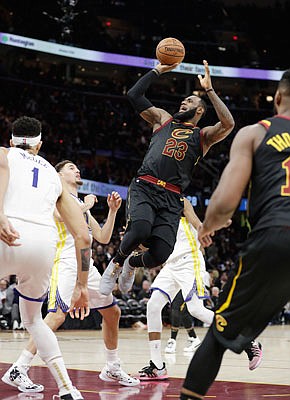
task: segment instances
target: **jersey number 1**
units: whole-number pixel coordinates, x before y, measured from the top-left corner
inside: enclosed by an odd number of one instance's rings
[[[38,177],[39,169],[37,168],[33,168],[32,173],[33,171],[33,177],[32,186],[36,188],[37,188],[38,182]]]

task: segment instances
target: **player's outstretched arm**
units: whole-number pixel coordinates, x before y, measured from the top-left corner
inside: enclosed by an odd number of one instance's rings
[[[20,235],[14,228],[4,213],[4,198],[8,187],[9,177],[10,173],[9,168],[7,156],[7,149],[3,148],[0,148],[0,174],[1,178],[0,189],[0,239],[8,245],[11,246],[19,246],[20,244],[16,244],[14,240],[19,239]]]
[[[198,75],[199,80],[202,87],[206,92],[215,110],[219,120],[219,122],[213,126],[208,126],[202,129],[204,136],[204,155],[213,144],[222,140],[233,130],[235,123],[232,114],[228,108],[215,92],[212,85],[208,63],[205,59],[203,62],[205,69],[205,73],[204,77]]]
[[[184,198],[184,215],[192,226],[193,226],[197,231],[202,224],[202,222],[201,221],[195,212],[193,207],[189,201],[188,199]],[[204,239],[208,244],[208,246],[213,243],[212,242],[211,236],[215,235],[214,234],[214,232],[213,232],[209,234]]]
[[[109,209],[108,215],[105,223],[102,228],[95,219],[91,215],[90,218],[89,224],[92,230],[93,237],[99,242],[105,244],[109,243],[112,235],[116,217],[117,212],[121,205],[122,201],[121,197],[118,192],[113,191],[112,193],[107,195],[107,202]]]
[[[184,198],[184,212],[183,210],[184,215],[188,221],[197,231],[198,228],[201,224],[201,222],[199,218],[195,212],[193,207],[187,198]]]
[[[232,144],[230,154],[230,160],[223,172],[218,185],[212,195],[206,211],[205,218],[199,229],[199,234],[198,236],[202,246],[207,247],[210,243],[204,241],[205,236],[216,230],[220,229],[227,225],[237,207],[250,179],[252,168],[253,146],[256,135],[254,126],[249,126],[241,129],[236,136]]]
[[[89,314],[87,282],[89,271],[91,249],[90,251],[91,243],[87,225],[85,221],[80,207],[72,197],[66,187],[65,183],[63,181],[63,191],[57,202],[57,209],[63,221],[74,238],[76,251],[77,266],[78,266],[76,287],[72,297],[71,307],[69,311],[72,312],[75,307],[76,310],[75,316],[83,318]]]
[[[148,72],[138,80],[132,88],[128,91],[127,95],[132,105],[141,116],[145,120],[151,124],[154,131],[172,116],[168,112],[163,109],[155,107],[145,96],[145,91],[149,88],[151,84],[155,82],[162,73],[168,72],[175,68],[179,64],[169,65],[164,65],[158,64],[155,68]]]

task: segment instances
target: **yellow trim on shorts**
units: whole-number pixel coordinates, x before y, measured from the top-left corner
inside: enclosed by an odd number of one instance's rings
[[[201,276],[201,269],[200,267],[201,265],[198,252],[198,247],[197,242],[193,233],[190,228],[190,227],[189,223],[185,217],[181,217],[181,223],[183,227],[185,233],[190,246],[193,259],[194,268],[197,291],[197,292],[199,296],[204,296],[205,294],[203,280]]]
[[[53,309],[55,308],[56,300],[56,295],[58,283],[58,275],[59,265],[61,253],[63,249],[66,242],[67,236],[66,227],[64,223],[63,222],[55,221],[58,233],[59,240],[58,240],[56,249],[56,253],[53,266],[50,280],[50,284],[48,304],[48,309]]]
[[[242,270],[242,257],[240,257],[239,266],[238,271],[234,278],[228,295],[226,301],[222,304],[218,310],[216,310],[216,314],[218,314],[226,310],[230,305],[233,295],[236,286],[236,282],[240,275]]]

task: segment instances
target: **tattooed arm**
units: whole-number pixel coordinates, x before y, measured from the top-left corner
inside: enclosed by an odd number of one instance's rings
[[[222,140],[227,136],[228,136],[233,129],[235,124],[233,117],[229,109],[215,92],[212,85],[211,81],[210,72],[208,64],[205,59],[203,62],[205,69],[205,73],[204,77],[198,75],[199,80],[202,87],[206,92],[208,97],[212,104],[219,120],[216,124],[212,126],[208,126],[202,129],[203,137],[203,153],[205,156],[206,153],[213,144]]]
[[[83,217],[83,214],[79,206],[69,193],[63,181],[63,191],[57,202],[57,210],[59,213],[62,220],[65,224],[74,238],[75,244],[77,264],[78,268],[76,285],[74,293],[72,297],[70,312],[72,312],[75,308],[75,316],[79,318],[79,309],[81,313],[80,317],[82,319],[89,314],[87,282],[88,278],[90,261],[90,255],[91,251],[90,248],[91,244],[87,225]]]

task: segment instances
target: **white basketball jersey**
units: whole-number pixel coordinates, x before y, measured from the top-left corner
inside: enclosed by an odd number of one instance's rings
[[[73,266],[77,258],[76,257],[75,244],[74,239],[72,235],[69,231],[64,223],[65,222],[55,221],[58,230],[58,234],[59,242],[57,246],[57,258],[62,259],[73,259],[74,261]],[[89,210],[84,213],[84,217],[87,223],[89,223],[90,212]],[[82,200],[72,194],[71,195],[79,204],[83,204]],[[92,244],[92,233],[90,228],[88,227],[91,240]]]
[[[55,208],[56,202],[62,191],[62,187],[60,179],[55,169],[50,163],[40,156],[30,154],[28,151],[17,148],[10,148],[8,154],[8,160],[10,172],[8,187],[5,197],[4,204],[4,212],[8,217],[20,219],[44,225],[55,226],[53,214]]]
[[[189,223],[185,217],[182,217],[180,220],[178,229],[177,234],[175,246],[173,251],[166,262],[170,262],[173,260],[189,253],[198,251],[200,248],[200,244],[198,240],[197,234],[197,230]]]

